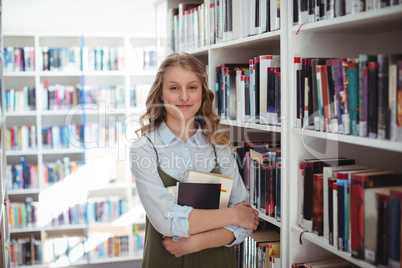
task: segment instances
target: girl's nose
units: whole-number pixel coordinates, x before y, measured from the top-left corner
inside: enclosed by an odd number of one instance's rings
[[[182,90],[181,89],[180,96],[180,100],[182,101],[186,101],[190,98],[189,97],[188,93],[186,89]]]

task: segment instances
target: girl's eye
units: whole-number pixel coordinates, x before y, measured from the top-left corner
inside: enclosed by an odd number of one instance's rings
[[[178,90],[178,87],[174,86],[170,87],[171,90]]]
[[[197,89],[197,86],[189,86],[190,91],[191,90],[193,90]]]

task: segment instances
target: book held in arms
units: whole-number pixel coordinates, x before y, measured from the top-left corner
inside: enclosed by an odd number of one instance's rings
[[[199,183],[191,182],[193,183],[185,182],[177,182],[177,204],[185,206],[190,206],[197,209],[219,209],[221,186],[219,183]]]
[[[233,179],[226,175],[211,173],[199,171],[191,170],[186,170],[184,174],[184,181],[191,183],[218,183],[221,185],[220,194],[220,199],[219,208],[224,208],[228,207],[229,200],[232,188],[233,183]]]

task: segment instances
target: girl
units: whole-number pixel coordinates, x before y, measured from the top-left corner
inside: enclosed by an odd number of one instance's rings
[[[199,60],[187,53],[173,53],[164,60],[159,69],[146,101],[147,112],[140,118],[142,136],[133,143],[130,150],[131,172],[135,179],[138,193],[147,215],[143,263],[143,267],[237,267],[234,245],[243,241],[258,226],[258,212],[251,207],[246,198],[246,190],[239,173],[237,165],[231,151],[227,134],[219,130],[219,119],[214,111],[213,104],[214,94],[208,89],[206,69]],[[228,208],[211,210],[203,210],[175,204],[172,199],[167,187],[176,185],[176,181],[183,181],[183,173],[187,169],[228,175],[234,180]]]

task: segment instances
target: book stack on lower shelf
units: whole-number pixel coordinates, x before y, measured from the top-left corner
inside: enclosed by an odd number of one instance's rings
[[[261,222],[259,227],[250,236],[246,238],[244,242],[236,246],[237,258],[239,268],[252,267],[281,267],[280,256],[280,233],[279,229],[269,225],[265,222]]]

